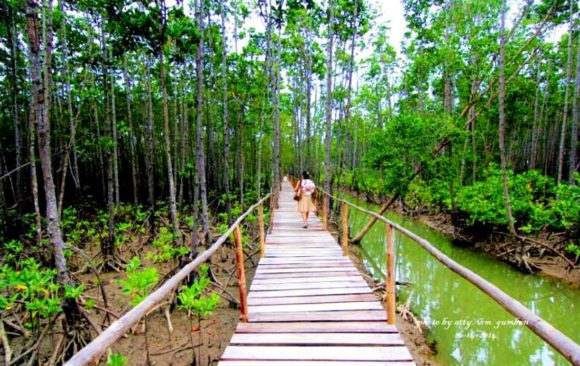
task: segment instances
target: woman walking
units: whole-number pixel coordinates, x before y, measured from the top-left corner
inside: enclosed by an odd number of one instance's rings
[[[294,189],[296,193],[296,197],[298,198],[297,211],[301,214],[303,221],[303,228],[306,229],[308,228],[308,219],[310,211],[317,210],[313,204],[312,199],[312,195],[314,192],[316,187],[314,183],[310,178],[309,172],[304,171],[301,178]]]

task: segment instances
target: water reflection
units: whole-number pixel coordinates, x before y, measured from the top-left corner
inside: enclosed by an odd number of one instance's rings
[[[397,280],[409,282],[414,285],[398,288],[401,303],[405,301],[412,291],[412,309],[431,329],[429,337],[437,341],[437,360],[446,365],[569,365],[565,359],[481,291],[439,263],[417,244],[408,238],[396,235],[395,243],[397,250]],[[446,237],[420,223],[389,214],[388,218],[408,228],[429,241],[449,256],[494,284],[513,297],[577,342],[580,342],[580,333],[576,329],[580,323],[580,291],[576,291],[559,282],[535,276],[527,276],[496,260],[453,245]],[[376,278],[384,279],[385,269],[384,224],[377,223],[362,242],[363,262],[370,273]],[[354,234],[366,223],[368,216],[350,209],[351,230]],[[376,211],[377,207],[351,197],[347,197],[353,202]]]

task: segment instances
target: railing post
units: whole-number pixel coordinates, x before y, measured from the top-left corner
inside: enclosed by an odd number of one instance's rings
[[[387,276],[385,281],[386,291],[385,297],[387,310],[387,324],[395,324],[395,304],[396,300],[395,287],[395,267],[394,244],[394,233],[393,228],[391,224],[386,224],[386,240]]]
[[[248,323],[247,296],[246,283],[244,263],[245,262],[243,250],[242,235],[239,226],[236,226],[234,233],[234,239],[236,246],[236,260],[238,276],[238,284],[240,297],[241,313],[241,322]]]
[[[258,219],[259,231],[260,239],[261,257],[264,257],[266,254],[265,233],[264,216],[263,208],[263,204],[258,205]]]
[[[323,205],[323,230],[327,231],[328,229],[328,202],[329,198],[328,197],[324,192],[322,197]]]
[[[272,192],[272,194],[270,198],[270,209],[269,228],[269,232],[271,232],[273,228],[274,219],[275,211],[275,206],[274,202],[275,198],[274,192]]]
[[[343,254],[343,256],[348,256],[348,220],[349,210],[348,206],[345,202],[341,202],[342,227],[342,232],[341,243]]]

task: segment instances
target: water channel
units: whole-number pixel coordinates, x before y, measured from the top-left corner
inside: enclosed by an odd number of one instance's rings
[[[430,330],[427,339],[436,341],[438,353],[436,359],[441,365],[570,365],[567,361],[524,325],[518,323],[515,318],[477,288],[442,265],[412,240],[396,234],[395,244],[397,249],[397,281],[410,282],[410,286],[398,286],[399,302],[405,302],[411,294],[411,307],[414,313],[423,320]],[[457,262],[470,269],[500,288],[577,342],[580,342],[580,291],[571,288],[558,281],[524,274],[501,262],[480,253],[453,245],[447,237],[419,222],[390,213],[386,217],[400,224],[426,239]],[[361,245],[364,265],[375,278],[383,280],[385,271],[384,224],[378,222],[365,237]],[[368,215],[351,209],[350,214],[351,233],[357,233],[368,220]],[[378,211],[378,207],[350,196],[344,196],[350,201],[370,210]]]

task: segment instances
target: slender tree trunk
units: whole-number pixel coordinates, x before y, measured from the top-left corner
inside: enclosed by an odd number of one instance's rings
[[[501,165],[502,177],[503,184],[504,200],[509,230],[512,235],[517,235],[516,229],[515,229],[510,197],[509,190],[508,174],[507,173],[508,165],[506,156],[505,139],[505,47],[506,37],[505,32],[506,0],[502,0],[501,26],[500,51],[499,68],[500,72],[499,87],[499,141]]]
[[[64,285],[74,285],[67,267],[66,258],[64,254],[65,244],[62,236],[60,218],[57,206],[57,201],[52,169],[50,140],[51,140],[48,103],[50,102],[47,97],[50,92],[50,71],[45,75],[45,82],[42,86],[41,77],[41,66],[39,58],[40,46],[37,23],[37,9],[38,5],[35,0],[27,0],[26,12],[27,26],[27,34],[30,47],[29,55],[31,68],[32,96],[35,101],[34,106],[35,116],[37,127],[40,161],[43,173],[46,204],[46,214],[49,239],[54,249],[55,264],[58,272],[59,281]],[[69,329],[78,323],[80,314],[75,298],[67,298],[62,306]],[[48,2],[48,15],[44,47],[45,53],[44,62],[50,63],[52,48],[52,26],[51,21],[52,3]],[[45,70],[49,71],[48,65]]]
[[[228,118],[228,97],[227,68],[227,50],[226,46],[227,42],[227,38],[225,24],[226,4],[226,0],[221,0],[221,29],[223,42],[222,53],[222,67],[223,89],[223,136],[224,144],[223,169],[224,191],[226,198],[225,202],[228,221],[230,221],[231,205],[230,200],[229,163],[229,152],[230,148]]]
[[[76,125],[75,118],[73,114],[72,99],[70,66],[68,60],[68,47],[66,31],[66,23],[64,20],[61,30],[61,40],[63,47],[63,61],[65,65],[65,88],[69,129],[70,136],[67,144],[65,147],[65,151],[63,159],[61,181],[59,193],[58,206],[59,212],[62,212],[66,184],[66,180],[68,169],[70,162],[70,152],[75,149],[76,129]],[[77,191],[80,190],[77,180],[72,175]],[[60,11],[65,15],[62,1],[60,4]]]
[[[332,89],[333,65],[333,44],[334,36],[333,32],[334,20],[334,0],[329,0],[328,6],[329,16],[328,33],[327,56],[326,93],[326,109],[325,116],[326,120],[325,127],[325,150],[324,173],[324,189],[328,192],[330,192],[330,186],[331,182],[330,178],[331,162],[331,151],[332,129],[332,106],[333,102]],[[323,195],[326,207],[329,207],[329,196]],[[328,220],[328,216],[324,219]]]
[[[101,253],[103,261],[103,269],[107,271],[116,269],[114,265],[115,249],[115,231],[114,227],[115,223],[115,187],[114,164],[114,144],[112,129],[112,120],[111,116],[112,106],[110,93],[113,86],[109,84],[108,54],[104,27],[101,30],[101,36],[103,80],[103,90],[105,98],[104,109],[104,132],[106,140],[112,142],[105,147],[105,151],[107,186],[106,192],[108,216],[107,224],[108,228],[108,238],[101,241]]]
[[[131,81],[129,78],[127,60],[126,54],[123,58],[124,65],[123,70],[123,77],[125,82],[126,96],[127,119],[129,130],[129,147],[131,171],[133,204],[137,206],[138,202],[138,198],[137,194],[138,190],[138,163],[136,159],[135,146],[136,138],[133,124],[132,113],[131,85]]]
[[[564,103],[562,120],[560,132],[559,150],[557,163],[558,167],[557,174],[557,184],[561,183],[563,175],[564,158],[565,148],[565,140],[567,129],[567,123],[569,104],[570,87],[572,82],[573,56],[573,49],[572,45],[573,35],[573,13],[572,0],[569,0],[570,17],[569,24],[568,54],[567,61],[567,65],[566,82]]]
[[[155,151],[154,128],[154,122],[151,79],[150,70],[150,60],[148,57],[145,62],[146,66],[145,72],[146,76],[147,104],[147,114],[146,137],[147,142],[146,157],[147,184],[148,188],[148,201],[150,208],[150,222],[153,222],[154,213],[156,209],[155,204],[155,190],[154,186],[155,174]]]
[[[280,187],[280,139],[281,135],[280,124],[280,105],[279,101],[280,91],[280,80],[281,76],[280,72],[281,64],[281,21],[280,19],[278,29],[278,39],[276,42],[277,55],[274,59],[273,76],[272,80],[273,106],[273,120],[274,124],[273,129],[274,134],[273,138],[272,177],[272,187],[274,199],[274,205],[278,206],[278,199]]]
[[[3,0],[3,6],[7,15],[5,23],[7,34],[7,46],[9,50],[10,58],[10,68],[11,110],[14,127],[15,155],[15,168],[22,166],[22,142],[20,122],[19,104],[18,97],[19,93],[17,73],[17,44],[18,46],[17,33],[13,9],[7,0]],[[23,205],[20,204],[21,196],[21,181],[22,179],[20,169],[16,170],[15,200],[19,211]]]
[[[571,124],[570,150],[569,155],[569,178],[568,180],[570,184],[576,184],[574,177],[574,173],[578,170],[577,159],[578,131],[578,126],[580,123],[580,37],[578,37],[578,45],[576,67],[576,71],[573,108],[573,116]]]
[[[115,193],[114,198],[115,206],[118,206],[120,203],[120,195],[119,172],[119,144],[117,122],[116,106],[115,83],[115,79],[113,73],[111,73],[110,93],[111,109],[111,114],[112,122],[111,126],[112,132],[111,136],[113,144],[112,146],[113,152],[113,166],[114,188]],[[113,51],[109,50],[109,59],[112,60],[112,52]]]
[[[203,40],[204,36],[203,13],[204,2],[199,0],[197,7],[197,13],[199,32],[199,41],[196,53],[197,94],[196,103],[197,107],[196,126],[196,145],[197,167],[197,173],[199,177],[199,183],[202,208],[202,215],[201,219],[202,223],[203,236],[205,241],[209,243],[209,229],[208,208],[205,163],[203,140],[203,56]]]
[[[539,112],[539,100],[541,88],[540,83],[540,63],[538,59],[537,65],[537,69],[536,82],[537,86],[535,95],[534,100],[534,109],[533,120],[532,135],[531,148],[529,162],[529,169],[535,169],[536,167],[537,154],[538,136]]]
[[[159,50],[160,74],[162,93],[163,117],[164,134],[163,132],[167,170],[167,174],[169,185],[169,205],[170,215],[172,222],[175,243],[179,248],[182,244],[179,221],[176,205],[176,192],[174,179],[173,164],[171,150],[171,143],[170,139],[171,133],[169,123],[169,113],[166,74],[165,70],[164,55],[165,31],[166,23],[165,14],[166,10],[164,0],[162,0],[160,8],[160,39]]]

